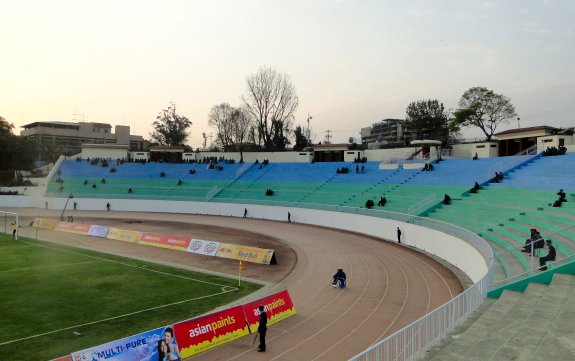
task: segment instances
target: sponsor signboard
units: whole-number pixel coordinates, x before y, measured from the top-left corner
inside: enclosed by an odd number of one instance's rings
[[[217,251],[216,256],[220,257],[227,258],[249,262],[263,264],[270,264],[274,251],[275,250],[265,249],[254,247],[238,245],[226,243],[220,243]]]
[[[95,225],[91,225],[91,226],[88,232],[88,235],[102,238],[106,238],[109,228],[110,227],[105,226]]]
[[[188,252],[210,256],[215,256],[220,243],[211,241],[196,239],[192,239],[190,243],[188,248]]]
[[[57,220],[41,218],[36,217],[34,221],[33,226],[38,228],[52,230],[57,225],[59,221]]]
[[[91,226],[90,224],[75,223],[59,221],[54,228],[54,230],[59,231],[70,233],[85,235],[87,234]]]
[[[181,357],[184,358],[191,356],[235,339],[250,334],[246,323],[242,306],[237,306],[229,309],[174,324],[174,330],[179,344]]]
[[[143,232],[140,237],[138,243],[153,246],[164,248],[174,249],[178,250],[187,251],[188,247],[190,243],[190,238],[173,236],[166,235],[153,233]]]
[[[72,361],[98,361],[102,360],[123,361],[143,361],[163,359],[158,356],[158,348],[163,346],[160,341],[164,343],[168,342],[171,343],[173,348],[177,350],[177,346],[176,338],[171,336],[174,332],[170,325],[122,339],[80,351],[72,353]]]
[[[246,319],[252,333],[256,333],[259,322],[259,316],[260,312],[258,306],[263,304],[267,314],[268,320],[268,325],[276,323],[286,318],[295,314],[296,312],[294,305],[287,290],[285,290],[272,295],[271,295],[249,303],[242,306],[243,308]]]
[[[134,243],[140,238],[141,232],[110,227],[107,234],[107,238],[117,240]]]

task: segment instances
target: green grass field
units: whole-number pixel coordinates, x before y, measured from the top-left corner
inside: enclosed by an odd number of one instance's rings
[[[221,305],[225,305],[258,289],[260,285],[243,282],[241,289],[237,289],[237,280],[219,277],[141,261],[38,241],[21,237],[17,242],[8,235],[0,234],[0,360],[47,360],[76,351],[203,314]]]

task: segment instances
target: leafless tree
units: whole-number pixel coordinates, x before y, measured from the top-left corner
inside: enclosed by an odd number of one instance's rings
[[[295,112],[298,106],[298,98],[296,94],[295,88],[287,74],[280,74],[275,70],[271,68],[261,68],[258,72],[247,77],[247,94],[242,96],[242,100],[249,116],[255,121],[258,138],[258,145],[262,142],[266,149],[278,148],[285,144],[286,139],[284,134],[285,130],[289,130],[293,121]]]
[[[216,136],[219,141],[224,149],[228,148],[232,142],[232,115],[235,109],[227,103],[222,103],[212,107],[209,116],[208,125],[216,129]]]

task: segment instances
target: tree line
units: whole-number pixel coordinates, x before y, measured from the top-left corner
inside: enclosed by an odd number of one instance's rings
[[[225,102],[213,106],[208,115],[208,125],[215,131],[216,139],[212,147],[217,150],[229,151],[284,150],[293,142],[293,150],[301,150],[312,144],[301,125],[294,126],[295,114],[299,102],[295,87],[286,73],[282,74],[271,68],[260,68],[258,72],[246,77],[246,93],[240,97],[241,102],[237,107]],[[464,92],[459,101],[458,108],[453,112],[446,109],[443,103],[436,99],[428,99],[411,102],[406,109],[405,127],[416,132],[418,138],[424,138],[441,140],[445,145],[456,140],[462,127],[477,127],[483,132],[487,141],[491,140],[499,124],[506,123],[516,115],[515,109],[508,97],[483,87],[473,87]],[[176,113],[174,103],[160,113],[153,125],[155,131],[149,135],[159,144],[172,145],[183,145],[189,134],[187,130],[192,124],[187,118]],[[206,148],[207,137],[204,132],[204,148]]]

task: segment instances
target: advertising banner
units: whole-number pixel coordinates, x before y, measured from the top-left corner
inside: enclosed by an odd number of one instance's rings
[[[246,323],[242,306],[237,306],[229,309],[174,324],[174,330],[178,340],[182,359],[204,351],[219,345],[249,334],[249,331]]]
[[[190,243],[190,238],[173,236],[153,233],[144,232],[141,235],[138,243],[153,246],[178,250],[187,251]]]
[[[122,241],[135,243],[140,238],[141,232],[116,228],[110,227],[107,234],[107,238],[110,239],[118,240]]]
[[[54,230],[59,231],[70,233],[85,235],[87,234],[91,226],[90,224],[75,223],[59,221],[54,228]]]
[[[224,258],[229,258],[249,262],[263,264],[270,264],[274,251],[270,249],[265,249],[254,247],[238,245],[226,243],[220,243],[220,244],[216,253],[216,256]]]
[[[110,227],[97,225],[92,225],[89,230],[88,233],[88,235],[102,238],[106,238],[109,228]]]
[[[174,332],[172,326],[167,326],[101,345],[77,352],[72,353],[72,361],[98,361],[102,360],[125,361],[138,361],[161,360],[167,359],[167,348],[170,347],[173,355],[178,353],[178,345],[174,336]]]
[[[57,225],[59,221],[57,220],[41,218],[36,217],[34,221],[33,226],[38,228],[52,230]]]
[[[251,331],[253,333],[257,332],[260,312],[258,306],[263,305],[267,314],[268,320],[268,326],[295,314],[296,311],[290,296],[287,290],[285,290],[272,295],[271,295],[249,303],[242,306],[244,311],[245,316]]]
[[[220,243],[211,241],[196,239],[192,239],[190,243],[188,248],[188,252],[204,255],[211,256],[215,256]]]

